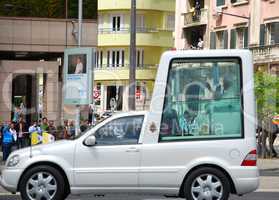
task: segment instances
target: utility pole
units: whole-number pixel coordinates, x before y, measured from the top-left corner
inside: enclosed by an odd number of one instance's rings
[[[131,14],[130,21],[131,19],[130,26],[130,61],[129,80],[129,95],[128,99],[129,105],[129,110],[135,110],[135,95],[136,77],[136,0],[131,0]]]
[[[78,47],[82,46],[81,45],[82,37],[82,15],[83,17],[82,10],[83,0],[79,0],[78,9]],[[76,116],[75,131],[75,135],[76,137],[79,133],[80,123],[80,105],[76,105]]]

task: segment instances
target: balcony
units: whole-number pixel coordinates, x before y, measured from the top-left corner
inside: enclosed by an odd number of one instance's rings
[[[260,46],[250,47],[250,51],[251,50],[253,55],[254,63],[266,63],[270,62],[279,61],[279,44],[274,44],[276,45],[270,45]]]
[[[184,16],[184,28],[190,27],[203,25],[207,25],[208,23],[208,9],[201,9],[200,15],[194,13],[196,12],[192,11],[194,12],[188,12],[183,14]]]
[[[150,28],[140,27],[142,28],[137,28],[137,31],[136,42],[138,46],[151,46],[164,47],[169,48],[173,46],[172,30],[161,29],[157,28]],[[129,28],[122,28],[116,31],[111,28],[106,28],[102,29],[98,29],[98,46],[103,46],[101,47],[110,46],[108,47],[117,46],[129,46],[130,44],[130,32]]]
[[[114,80],[112,81],[121,80],[129,80],[129,65],[121,66],[113,66],[101,65],[103,66],[99,66],[94,69],[94,80],[98,81],[107,80],[105,81]],[[148,64],[150,65],[146,65],[138,66],[136,70],[136,79],[139,80],[154,80],[156,75],[157,69],[156,65]]]
[[[160,0],[160,2],[157,0],[137,0],[137,5],[136,5],[138,10],[152,10],[167,11],[174,12],[175,10],[175,2],[172,0]],[[131,0],[101,0],[99,1],[98,2],[98,11],[113,10],[129,10],[131,7]]]

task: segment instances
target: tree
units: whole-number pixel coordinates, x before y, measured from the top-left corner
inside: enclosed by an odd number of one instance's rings
[[[66,4],[67,0],[0,0],[0,16],[7,16],[30,17],[34,17],[61,18],[65,18],[65,14]],[[83,17],[86,19],[97,19],[97,0],[83,0]],[[78,0],[68,0],[68,8],[69,18],[78,18]]]
[[[259,130],[262,130],[259,138],[260,152],[263,157],[267,157],[268,152],[271,157],[272,152],[267,150],[266,145],[266,139],[269,138],[269,144],[271,147],[272,139],[272,117],[277,113],[279,113],[279,77],[262,71],[255,72],[255,91],[257,110],[258,126]]]

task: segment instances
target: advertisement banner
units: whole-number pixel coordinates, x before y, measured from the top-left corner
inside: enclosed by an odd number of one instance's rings
[[[79,105],[87,105],[92,103],[93,73],[94,66],[95,62],[95,58],[94,54],[96,49],[90,48],[72,48],[70,49],[66,49],[64,53],[64,104]]]

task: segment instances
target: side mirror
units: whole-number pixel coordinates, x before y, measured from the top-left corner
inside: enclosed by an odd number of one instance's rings
[[[90,147],[95,145],[96,143],[96,137],[93,135],[92,135],[88,137],[84,140],[84,143],[83,141],[84,145]]]

